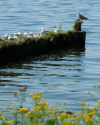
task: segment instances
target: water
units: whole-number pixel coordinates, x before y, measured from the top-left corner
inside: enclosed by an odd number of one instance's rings
[[[86,41],[85,50],[78,50],[62,51],[58,53],[49,55],[43,55],[42,57],[32,58],[27,59],[24,61],[16,64],[12,64],[8,66],[2,67],[0,70],[0,110],[8,106],[10,99],[11,101],[11,105],[17,105],[18,103],[13,96],[13,92],[19,92],[17,91],[25,85],[29,86],[26,92],[27,97],[27,101],[24,105],[28,108],[32,107],[29,100],[28,100],[30,92],[35,92],[42,91],[46,97],[47,101],[49,102],[51,106],[54,106],[57,100],[60,104],[65,100],[68,110],[75,112],[77,111],[81,111],[80,103],[82,98],[88,100],[91,108],[95,104],[90,95],[87,95],[88,90],[89,91],[94,94],[95,98],[98,99],[98,97],[95,93],[95,89],[91,86],[95,84],[100,84],[100,48],[99,50],[100,42],[100,13],[99,15],[100,7],[100,1],[98,0],[93,1],[81,0],[74,0],[74,2],[67,0],[54,0],[56,1],[51,0],[45,1],[47,0],[39,0],[35,1],[31,0],[25,1],[21,0],[14,1],[16,0],[0,0],[0,33],[2,36],[6,34],[11,34],[20,30],[21,33],[28,32],[33,32],[37,33],[41,27],[47,30],[53,30],[54,24],[58,27],[62,24],[62,31],[71,30],[74,24],[73,23],[77,18],[76,12],[79,11],[89,19],[83,22],[82,29],[84,31],[86,31]]]

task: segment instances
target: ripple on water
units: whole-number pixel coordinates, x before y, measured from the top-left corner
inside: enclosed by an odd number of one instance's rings
[[[91,91],[94,95],[97,100],[98,96],[95,94],[95,90],[91,86],[95,84],[99,84],[100,78],[100,68],[99,64],[100,60],[100,48],[99,50],[100,42],[100,26],[99,22],[100,18],[99,14],[100,6],[99,8],[100,2],[99,0],[91,1],[87,0],[81,1],[76,1],[72,2],[68,0],[62,0],[57,1],[49,0],[36,0],[38,1],[29,0],[27,3],[27,0],[16,1],[10,0],[9,1],[5,0],[1,0],[0,3],[1,6],[0,11],[0,35],[11,34],[19,30],[19,28],[22,33],[27,32],[33,32],[38,33],[40,27],[42,27],[47,30],[53,30],[55,24],[58,28],[61,22],[63,31],[71,30],[74,22],[77,18],[76,12],[79,11],[84,15],[90,19],[82,24],[82,30],[87,32],[86,37],[86,42],[85,51],[79,50],[81,51],[75,51],[73,50],[65,52],[65,51],[54,54],[49,55],[45,55],[41,57],[27,59],[26,61],[21,63],[8,65],[0,69],[0,108],[3,109],[8,105],[10,100],[13,106],[19,104],[13,96],[13,92],[18,92],[18,89],[23,87],[25,85],[29,86],[26,93],[28,98],[30,92],[35,92],[42,91],[46,97],[47,101],[53,106],[57,100],[60,104],[65,101],[69,111],[70,110],[75,112],[80,110],[80,106],[79,106],[81,98],[86,99],[89,101],[91,108],[94,103],[90,95],[87,95],[87,91]],[[29,102],[27,97],[27,101],[24,105],[29,108],[32,107]]]

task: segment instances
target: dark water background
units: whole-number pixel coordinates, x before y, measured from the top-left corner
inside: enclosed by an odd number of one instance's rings
[[[91,86],[95,84],[100,84],[100,0],[76,0],[72,1],[68,0],[38,0],[37,1],[33,0],[0,0],[0,33],[2,36],[6,34],[11,34],[20,30],[21,33],[28,32],[33,32],[38,33],[39,29],[43,28],[46,30],[53,30],[55,24],[58,28],[61,22],[62,26],[63,31],[71,30],[74,24],[74,22],[77,18],[77,11],[89,18],[90,19],[83,22],[82,26],[82,30],[86,32],[86,41],[85,50],[78,50],[62,51],[58,53],[49,55],[45,55],[40,58],[30,58],[25,61],[0,68],[0,111],[7,106],[11,99],[11,105],[17,105],[18,103],[13,96],[13,92],[18,92],[18,89],[23,88],[24,84],[28,86],[26,93],[27,97],[27,101],[24,105],[29,108],[32,107],[29,100],[28,100],[30,92],[37,92],[42,91],[46,97],[47,101],[54,107],[56,100],[61,104],[64,100],[69,110],[74,112],[81,111],[80,104],[80,99],[84,99],[88,100],[91,108],[95,104],[90,95],[87,95],[88,90],[89,91],[94,94],[95,98],[98,99],[98,95],[95,94],[95,89]]]

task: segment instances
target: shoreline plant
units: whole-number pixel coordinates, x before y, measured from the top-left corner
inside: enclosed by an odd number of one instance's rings
[[[85,99],[81,99],[81,104],[82,110],[83,111],[74,113],[72,112],[67,110],[66,104],[64,101],[61,106],[60,106],[58,102],[56,102],[55,107],[51,107],[47,102],[45,99],[45,97],[43,94],[43,92],[39,92],[33,93],[33,92],[29,94],[30,96],[30,101],[33,107],[32,109],[28,109],[24,107],[23,108],[23,103],[27,102],[26,101],[26,93],[27,87],[26,85],[23,89],[19,89],[19,94],[18,92],[14,92],[14,97],[16,97],[17,98],[19,102],[19,106],[10,106],[10,102],[9,104],[7,107],[7,108],[0,112],[0,125],[100,125],[100,99],[96,100],[95,99],[96,103],[94,106],[95,107],[90,108],[89,105]],[[96,90],[96,92],[100,97],[100,85],[95,85],[93,86]],[[8,115],[7,117],[7,112],[9,106],[10,108],[10,112],[8,112],[11,116],[12,114],[12,119],[9,119]],[[91,94],[89,91],[88,94]],[[93,95],[92,96],[93,98]]]

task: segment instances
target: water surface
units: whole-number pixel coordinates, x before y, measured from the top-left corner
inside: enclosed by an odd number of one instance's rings
[[[56,1],[50,0],[39,0],[35,1],[31,0],[16,0],[18,1],[12,0],[0,0],[0,33],[2,36],[6,34],[11,34],[20,30],[21,33],[28,32],[33,32],[37,33],[41,27],[47,30],[53,30],[55,24],[58,28],[62,23],[62,30],[65,31],[73,29],[74,22],[77,18],[76,12],[79,11],[89,19],[85,21],[82,25],[82,30],[86,32],[86,41],[85,50],[76,50],[62,51],[55,54],[45,55],[41,57],[33,58],[34,57],[29,58],[22,62],[8,65],[0,69],[0,109],[6,108],[11,99],[11,105],[17,105],[18,103],[13,96],[13,92],[19,92],[17,91],[25,85],[29,86],[26,92],[27,97],[27,101],[24,105],[29,108],[32,107],[29,100],[28,100],[30,92],[37,92],[42,91],[46,97],[47,101],[53,106],[55,105],[55,101],[57,101],[61,104],[64,100],[69,110],[75,112],[80,110],[80,101],[82,98],[88,100],[90,107],[93,107],[94,103],[90,95],[87,95],[88,90],[89,91],[94,94],[95,98],[98,99],[98,97],[95,93],[95,91],[92,85],[100,83],[100,24],[100,1],[98,0],[93,1],[81,0],[74,0],[73,2],[68,0],[54,0]]]

